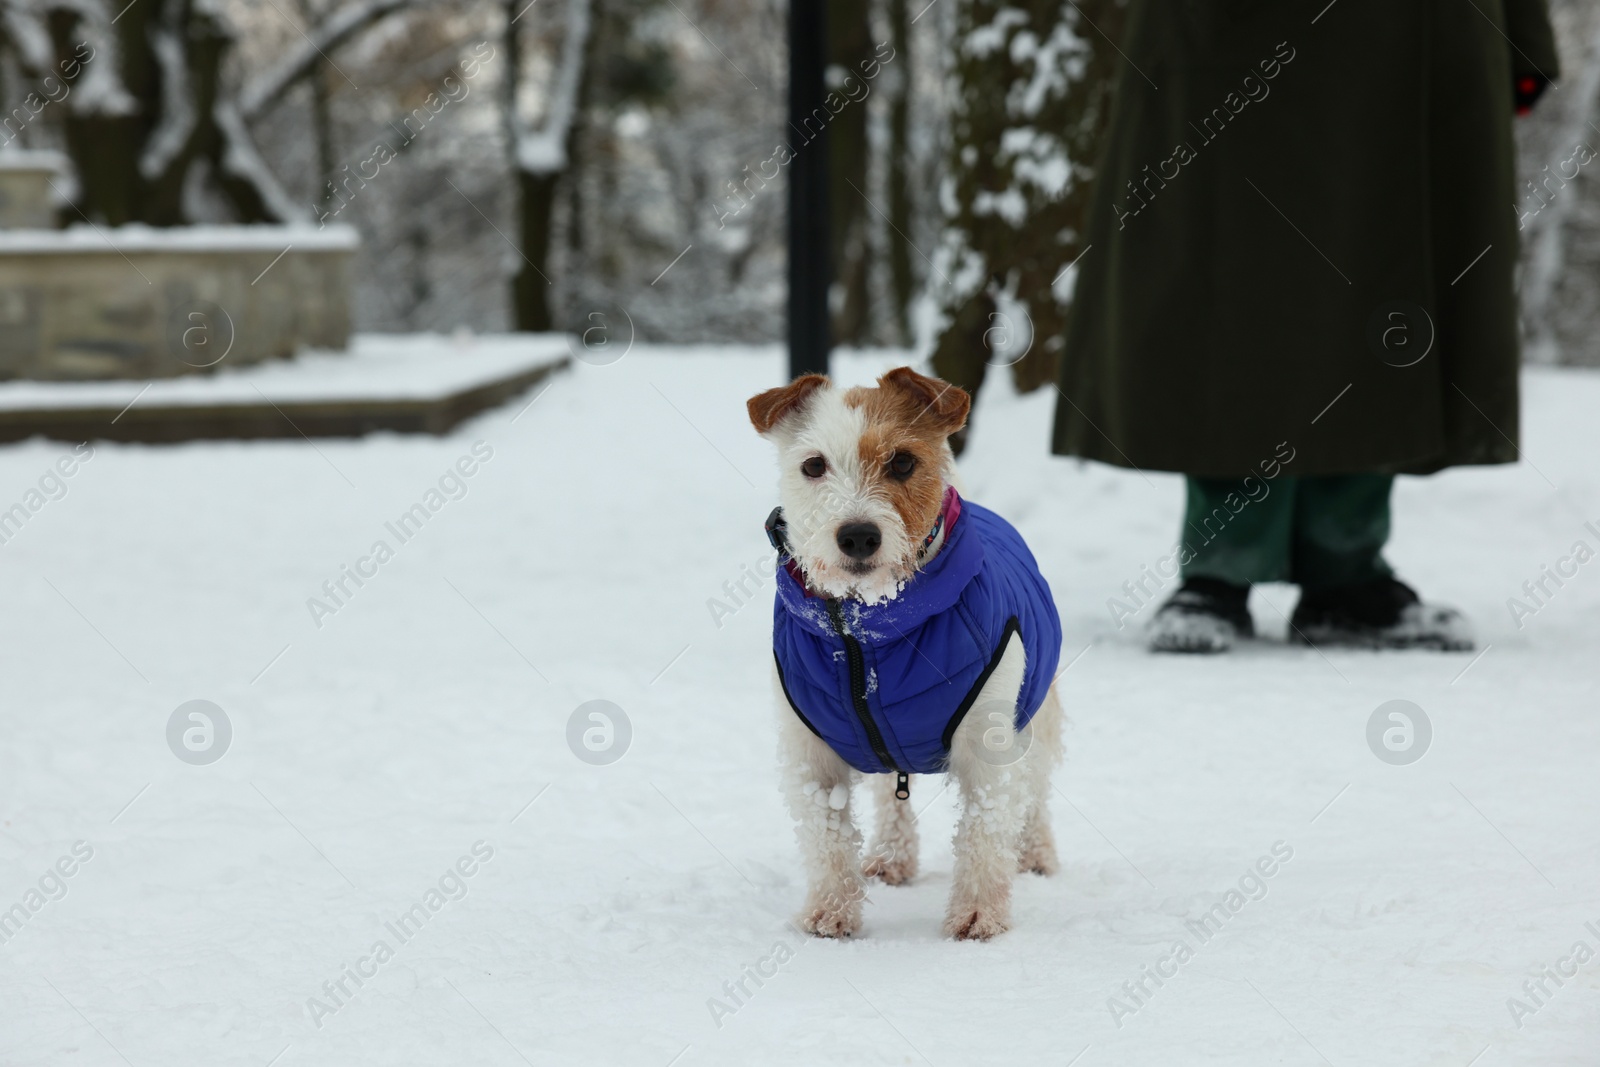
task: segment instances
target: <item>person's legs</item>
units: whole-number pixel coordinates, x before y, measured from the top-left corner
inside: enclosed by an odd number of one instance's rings
[[[1298,479],[1284,477],[1270,483],[1256,478],[1241,480],[1186,477],[1186,501],[1181,574],[1185,579],[1206,578],[1244,587],[1254,583],[1290,580]]]
[[[1295,503],[1291,553],[1291,580],[1302,586],[1302,594],[1291,619],[1291,639],[1315,645],[1351,645],[1373,648],[1430,648],[1465,651],[1474,647],[1469,624],[1455,609],[1422,603],[1413,589],[1396,579],[1382,552],[1390,532],[1390,497],[1394,478],[1387,474],[1356,475],[1301,478]]]
[[[1294,502],[1289,579],[1310,593],[1363,584],[1392,576],[1393,572],[1381,554],[1390,533],[1390,499],[1394,478],[1386,474],[1341,475],[1300,478]]]
[[[1290,571],[1295,489],[1295,480],[1287,477],[1271,483],[1258,478],[1219,479],[1188,477],[1179,567],[1184,584],[1157,613],[1150,630],[1151,650],[1212,653],[1227,650],[1238,636],[1253,636],[1254,628],[1248,609],[1249,587],[1256,582],[1287,580]]]

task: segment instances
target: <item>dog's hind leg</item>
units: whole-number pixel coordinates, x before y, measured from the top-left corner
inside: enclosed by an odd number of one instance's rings
[[[897,776],[890,774],[874,775],[870,778],[875,804],[875,833],[863,866],[863,872],[868,878],[875,877],[890,885],[904,884],[916,875],[918,864],[918,841],[915,823],[916,816],[910,801],[896,798]]]
[[[788,703],[774,674],[777,705],[781,788],[796,826],[796,833],[808,879],[807,899],[797,921],[806,932],[827,937],[849,937],[860,930],[865,886],[860,867],[861,836],[854,823],[851,806],[852,769],[802,723]]]
[[[1030,739],[1027,753],[1020,762],[1026,790],[1027,808],[1019,849],[1019,872],[1052,875],[1060,868],[1050,822],[1049,802],[1052,787],[1051,777],[1062,756],[1063,713],[1056,688],[1052,686],[1039,710],[1027,728]]]
[[[1020,639],[1013,635],[997,666],[953,735],[949,767],[959,786],[961,810],[954,843],[955,858],[952,889],[944,928],[947,935],[962,939],[987,939],[1010,928],[1011,884],[1018,867],[1018,845],[1028,809],[1028,774],[1020,764],[1026,752],[1014,730],[1016,700],[1024,677],[1025,654]]]

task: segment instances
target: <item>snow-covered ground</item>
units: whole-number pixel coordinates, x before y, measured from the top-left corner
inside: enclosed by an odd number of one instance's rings
[[[139,403],[145,406],[216,406],[328,401],[432,400],[495,383],[565,358],[583,346],[558,334],[478,336],[465,332],[451,336],[436,334],[354,334],[345,351],[304,350],[292,360],[270,359],[217,374],[194,374],[145,382],[121,380],[0,380],[0,411],[110,406],[119,409]]]
[[[1052,396],[985,393],[965,471],[969,496],[1009,516],[1029,538],[1057,594],[1064,620],[1069,753],[1052,809],[1065,870],[1018,882],[1015,930],[987,945],[940,939],[953,805],[933,779],[915,785],[925,839],[924,874],[910,888],[874,888],[863,937],[847,943],[804,941],[785,924],[802,897],[800,866],[775,783],[767,676],[770,583],[734,604],[724,587],[767,565],[761,522],[774,502],[772,458],[745,421],[743,400],[781,377],[778,351],[638,348],[612,367],[575,366],[540,395],[477,418],[450,437],[99,447],[58,483],[46,473],[70,448],[41,441],[0,449],[0,511],[41,485],[45,500],[0,549],[0,914],[19,903],[0,945],[0,1064],[23,1065],[677,1064],[1442,1065],[1591,1063],[1600,1029],[1600,714],[1600,561],[1586,563],[1519,629],[1506,602],[1600,527],[1600,376],[1573,372],[1528,375],[1524,464],[1401,481],[1392,558],[1414,584],[1474,616],[1488,651],[1472,655],[1318,653],[1282,643],[1292,589],[1266,588],[1254,601],[1264,639],[1222,659],[1152,658],[1106,604],[1176,537],[1179,480],[1081,465],[1045,455]],[[216,702],[232,725],[227,755],[208,766],[181,762],[167,742],[174,709],[195,698]],[[1432,746],[1410,766],[1381,762],[1365,740],[1373,710],[1397,698],[1425,709]],[[616,762],[591,766],[569,749],[569,718],[594,699],[623,708],[632,740]],[[889,356],[840,357],[840,377],[868,379]],[[432,515],[403,541],[388,526],[419,502]],[[1203,939],[1192,925],[1221,899],[1225,908]]]

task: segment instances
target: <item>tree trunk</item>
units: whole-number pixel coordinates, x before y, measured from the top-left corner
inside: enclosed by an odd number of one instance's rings
[[[1083,0],[1067,6],[1054,0],[968,0],[957,9],[955,70],[958,97],[951,116],[951,148],[947,170],[953,193],[942,249],[946,275],[971,282],[940,290],[947,325],[936,345],[935,366],[940,374],[976,388],[990,364],[1010,363],[1018,388],[1026,392],[1055,380],[1070,298],[1065,270],[1080,254],[1093,168],[1108,120],[1112,81],[1120,58],[1112,42],[1122,26],[1123,0]],[[989,340],[1022,330],[1032,335],[1032,344],[1019,359],[1013,352],[999,360]],[[1016,304],[1029,323],[995,320],[981,327],[975,316],[996,316],[1001,292]]]
[[[154,75],[154,60],[147,43],[157,4],[141,4],[129,10],[118,24],[118,46],[123,85],[137,107],[128,114],[82,113],[68,109],[63,122],[66,147],[79,177],[79,210],[114,227],[145,219],[145,182],[138,165],[142,149],[161,110],[159,77]],[[79,31],[82,16],[76,8],[59,7],[48,10],[46,22],[59,66],[88,46]],[[95,56],[97,61],[108,62],[111,57]]]
[[[521,0],[507,0],[505,42],[507,57],[504,105],[507,134],[517,176],[519,246],[523,262],[512,281],[512,319],[518,331],[550,331],[556,326],[551,304],[550,254],[556,207],[563,184],[574,169],[573,161],[578,148],[583,114],[589,98],[594,46],[598,35],[592,32],[595,0],[569,0],[568,21],[544,129],[534,132],[523,129],[516,108],[521,75],[521,47],[516,18]]]
[[[547,332],[555,328],[550,299],[551,284],[547,271],[551,241],[554,210],[561,173],[536,173],[518,168],[517,175],[520,210],[519,245],[524,262],[513,278],[513,304],[515,329],[519,331]]]
[[[182,196],[193,166],[205,166],[204,176],[228,200],[240,222],[284,222],[288,207],[269,174],[239,168],[237,160],[249,147],[242,121],[224,121],[235,115],[221,88],[221,69],[233,41],[220,18],[183,0],[153,0],[128,6],[112,28],[117,38],[116,54],[98,54],[91,62],[118,63],[116,77],[134,105],[129,110],[96,111],[67,106],[60,114],[65,141],[79,178],[78,211],[114,227],[137,221],[162,227],[190,223]],[[44,18],[59,68],[86,53],[82,8],[62,5],[49,8]],[[165,69],[158,47],[167,49]]]
[[[321,191],[318,206],[318,215],[324,214],[332,201],[337,161],[333,137],[331,109],[331,96],[328,81],[330,67],[327,60],[319,58],[308,78],[311,96],[311,121],[314,138],[318,170],[318,187]],[[298,8],[304,21],[309,25],[314,23],[316,15],[309,0],[298,0]]]
[[[981,288],[972,294],[950,317],[949,324],[939,337],[932,359],[932,368],[936,376],[976,396],[983,382],[987,368],[985,338],[997,313],[994,299],[987,288]],[[965,447],[968,431],[965,427],[949,439],[954,452],[959,455]]]

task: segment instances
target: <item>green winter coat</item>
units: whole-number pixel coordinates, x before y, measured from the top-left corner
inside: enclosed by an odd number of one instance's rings
[[[1451,465],[1513,462],[1517,457],[1519,348],[1514,280],[1520,212],[1537,203],[1514,188],[1513,78],[1525,74],[1557,75],[1555,49],[1544,0],[1131,0],[1114,111],[1099,172],[1062,361],[1053,450],[1121,465],[1218,477],[1243,477],[1289,442],[1295,475],[1435,470]]]

